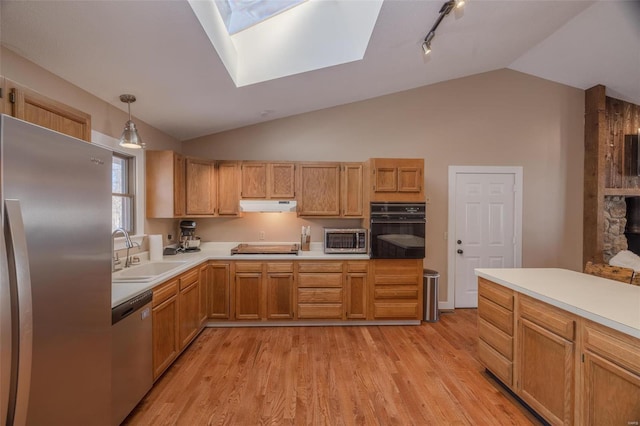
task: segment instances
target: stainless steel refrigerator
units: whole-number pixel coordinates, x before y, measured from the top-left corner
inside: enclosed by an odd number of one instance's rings
[[[0,236],[0,367],[1,425],[106,425],[110,423],[111,323],[111,181],[112,153],[106,149],[3,115],[0,119],[0,188],[2,232]]]

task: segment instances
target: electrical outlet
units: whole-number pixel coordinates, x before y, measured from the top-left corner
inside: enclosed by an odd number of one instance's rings
[[[264,240],[265,238],[265,231],[260,231],[259,234],[259,240]]]
[[[168,241],[171,241],[172,239],[172,234],[168,234],[168,238],[167,236]]]

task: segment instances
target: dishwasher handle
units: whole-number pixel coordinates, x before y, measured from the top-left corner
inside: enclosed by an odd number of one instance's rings
[[[124,319],[148,303],[152,302],[152,294],[153,294],[151,290],[148,290],[143,293],[134,297],[123,303],[113,308],[112,309],[112,325]]]

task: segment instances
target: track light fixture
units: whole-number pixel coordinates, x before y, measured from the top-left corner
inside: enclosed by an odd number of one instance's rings
[[[439,12],[439,15],[434,24],[426,36],[422,44],[422,48],[425,55],[429,54],[431,51],[431,41],[435,36],[435,32],[437,28],[440,24],[443,18],[451,12],[455,8],[462,8],[465,4],[465,0],[447,0],[442,6]]]

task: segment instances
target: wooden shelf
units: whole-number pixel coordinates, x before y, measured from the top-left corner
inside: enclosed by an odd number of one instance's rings
[[[640,196],[640,188],[605,188],[604,193],[605,196]]]

